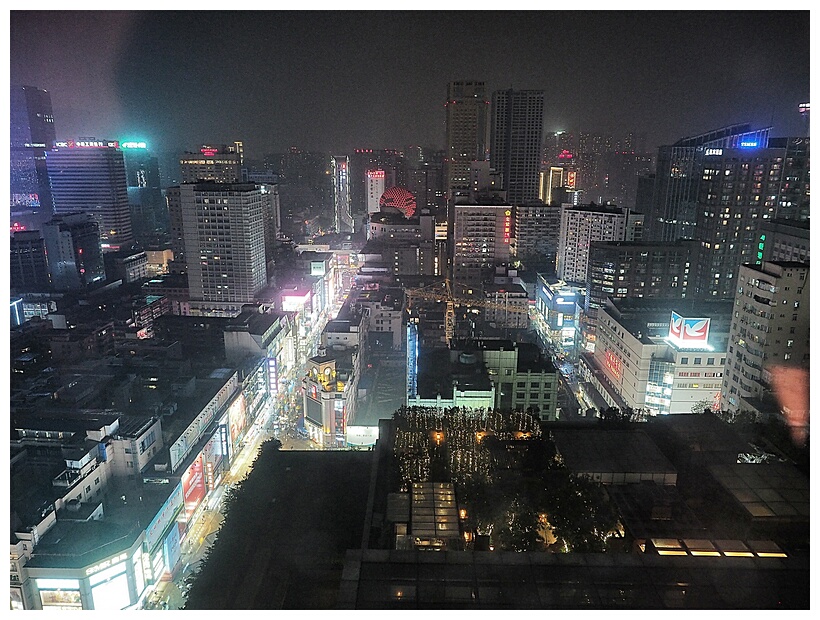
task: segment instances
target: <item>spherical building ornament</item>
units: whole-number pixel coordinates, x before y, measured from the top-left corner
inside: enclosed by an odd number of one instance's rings
[[[392,207],[396,208],[403,213],[406,218],[412,217],[416,210],[416,200],[412,193],[405,189],[395,186],[387,189],[380,198],[379,203],[380,208],[388,207]]]

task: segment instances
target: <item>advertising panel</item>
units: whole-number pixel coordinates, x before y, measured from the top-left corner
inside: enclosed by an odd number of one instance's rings
[[[40,590],[40,598],[43,609],[74,610],[82,610],[81,594],[79,590]]]
[[[184,502],[183,488],[180,482],[172,492],[160,510],[146,530],[146,542],[148,550],[153,550],[160,542],[163,534],[167,528],[175,519]]]
[[[126,573],[122,572],[121,574],[97,585],[91,587],[92,598],[95,610],[120,610],[127,607],[131,604],[129,592],[128,581]]]
[[[176,568],[181,556],[181,535],[180,528],[185,525],[180,523],[180,527],[176,527],[172,528],[163,543],[162,552],[162,560],[164,564],[162,568],[164,573],[166,571],[170,573]],[[162,575],[155,575],[156,580]]]
[[[193,514],[205,496],[206,492],[204,469],[202,455],[200,454],[182,476],[182,483],[184,499],[184,519],[186,523],[190,520]]]
[[[240,393],[237,397],[231,404],[229,408],[229,424],[231,445],[236,448],[242,436],[246,426],[246,407],[244,395]]]
[[[379,426],[348,426],[346,430],[346,442],[349,446],[358,447],[367,447],[375,445],[379,435]]]
[[[710,323],[710,318],[690,318],[684,317],[673,311],[671,316],[669,332],[668,338],[680,346],[703,347],[707,346]]]
[[[221,477],[223,459],[224,455],[219,430],[217,431],[204,447],[202,452],[202,456],[206,472],[206,485],[209,490],[213,490],[217,485]]]

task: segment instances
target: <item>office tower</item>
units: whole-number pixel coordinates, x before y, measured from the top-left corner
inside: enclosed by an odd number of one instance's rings
[[[283,234],[292,238],[300,238],[306,234],[306,221],[313,221],[321,215],[332,222],[335,218],[335,202],[333,166],[332,157],[326,153],[303,151],[294,146],[284,153],[266,155],[267,166],[277,175],[279,196],[281,200],[281,221]],[[348,172],[348,183],[350,184],[353,171],[351,162]]]
[[[568,282],[586,283],[590,243],[597,241],[620,241],[627,240],[627,232],[635,216],[630,210],[617,207],[591,205],[577,207],[567,204],[561,204],[561,221],[557,260],[557,274],[559,278]]]
[[[118,147],[118,142],[98,140],[94,138],[82,138],[75,141],[57,141],[54,149],[46,152],[46,161],[55,215],[83,212],[92,214],[99,224],[100,238],[103,251],[116,251],[130,248],[134,241],[128,198],[126,177],[123,153]]]
[[[746,264],[739,267],[734,300],[735,317],[732,323],[726,365],[724,371],[720,405],[722,410],[733,414],[743,411],[758,411],[766,409],[765,400],[771,400],[772,371],[779,367],[809,368],[809,264],[792,262],[764,262],[758,265]],[[774,411],[781,411],[778,405]]]
[[[470,163],[470,179],[469,202],[474,202],[493,197],[499,198],[505,201],[507,193],[503,191],[503,179],[500,173],[490,167],[490,162],[486,160],[474,161]]]
[[[230,145],[202,145],[198,152],[186,152],[180,159],[180,167],[182,178],[182,183],[192,183],[209,180],[221,183],[234,183],[242,180],[242,166],[244,162],[243,142],[237,141]]]
[[[456,204],[454,208],[454,243],[453,278],[455,282],[478,288],[485,282],[491,281],[496,267],[510,263],[511,252],[510,245],[513,238],[513,211],[511,205],[500,202],[493,204]]]
[[[253,184],[204,182],[206,183],[184,184],[173,190],[179,201],[192,313],[206,314],[234,316],[241,310],[241,304],[253,301],[256,294],[267,285],[266,275],[263,215],[263,190]]]
[[[544,91],[532,90],[510,90],[493,92],[491,117],[490,166],[501,173],[508,201],[515,205],[528,200],[537,200],[539,196],[539,175],[541,168],[541,153],[544,107]]]
[[[379,202],[385,190],[385,174],[384,170],[377,169],[366,171],[367,183],[366,201],[367,215],[369,216],[379,211]]]
[[[38,231],[20,231],[14,233],[10,241],[10,286],[13,291],[49,291],[50,285],[45,249],[45,242]]]
[[[558,244],[560,229],[560,208],[547,205],[539,201],[532,201],[515,207],[515,257],[523,262],[526,268],[551,275],[555,273]]]
[[[334,156],[331,161],[334,183],[334,207],[336,231],[340,233],[354,233],[354,222],[351,208],[350,189],[350,173],[349,158],[346,156]]]
[[[446,140],[447,156],[446,167],[448,201],[459,195],[465,195],[469,192],[470,162],[486,159],[487,141],[487,119],[489,103],[486,99],[485,83],[476,81],[458,81],[449,83],[447,88],[446,113]]]
[[[51,282],[54,289],[58,291],[85,289],[92,285],[101,284],[106,280],[99,225],[95,218],[88,212],[56,215],[52,220],[44,225],[42,230]]]
[[[715,153],[725,148],[732,148],[744,145],[761,145],[767,142],[769,129],[752,130],[750,124],[739,124],[715,130],[696,136],[682,139],[672,145],[661,146],[658,151],[656,167],[656,179],[651,208],[646,214],[646,239],[652,241],[673,241],[680,238],[696,238],[695,228],[698,212],[697,202],[702,162],[704,155]]]
[[[706,295],[732,298],[737,286],[734,279],[741,264],[759,263],[763,260],[760,233],[761,223],[776,219],[809,221],[809,146],[807,138],[772,138],[765,142],[743,141],[737,147],[707,148],[700,158],[700,170],[697,197],[696,238],[702,242],[702,256],[697,265],[702,270],[701,283]]]
[[[167,208],[162,191],[158,159],[149,152],[146,142],[124,141],[119,144],[124,156],[128,198],[130,209],[133,233],[136,240],[144,245],[163,242],[168,230],[168,219]]]
[[[553,203],[554,196],[557,199],[557,189],[563,186],[564,182],[564,171],[563,167],[551,166],[549,168],[541,171],[539,175],[539,200],[549,205]]]
[[[563,165],[568,156],[572,157],[573,153],[576,153],[578,147],[575,134],[565,131],[559,131],[555,132],[545,132],[543,143],[542,164],[542,170],[546,170],[552,166]]]
[[[41,209],[51,213],[52,206],[48,176],[45,161],[45,151],[51,149],[56,139],[51,99],[48,91],[31,86],[12,86],[10,102],[10,199],[11,207]]]

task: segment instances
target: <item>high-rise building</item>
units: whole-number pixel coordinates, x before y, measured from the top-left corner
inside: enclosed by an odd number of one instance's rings
[[[555,274],[556,260],[560,230],[560,208],[547,205],[539,201],[529,201],[515,207],[515,253],[517,258],[522,261],[527,268],[550,275]]]
[[[244,161],[244,150],[242,141],[236,141],[231,145],[202,145],[198,152],[186,152],[180,159],[180,167],[182,178],[182,183],[193,183],[201,181],[215,181],[221,183],[234,183],[242,181],[242,168]]]
[[[379,202],[385,190],[385,174],[384,170],[378,169],[366,171],[367,182],[366,203],[368,217],[374,213],[379,212]]]
[[[488,126],[487,119],[489,103],[486,98],[485,82],[476,81],[456,81],[448,84],[447,90],[446,111],[447,185],[448,199],[452,200],[455,196],[468,194],[470,187],[470,165],[472,161],[486,159]]]
[[[772,138],[765,142],[746,141],[733,148],[708,148],[701,157],[697,201],[696,227],[692,234],[702,242],[702,255],[697,265],[702,271],[700,277],[704,295],[729,298],[733,296],[737,286],[734,279],[741,264],[762,262],[765,239],[759,239],[762,223],[776,219],[809,221],[809,142],[807,138]]]
[[[334,184],[335,223],[336,231],[340,233],[354,233],[354,221],[351,208],[350,187],[350,171],[349,158],[346,156],[334,156],[331,161],[332,165]]]
[[[650,241],[673,241],[680,238],[698,238],[695,231],[698,213],[698,194],[703,158],[731,148],[747,148],[767,144],[769,129],[752,130],[750,124],[739,124],[715,130],[696,136],[682,139],[672,145],[659,147],[656,166],[656,176],[651,209],[646,214],[646,239]]]
[[[541,170],[541,158],[544,106],[544,91],[536,90],[523,90],[519,91],[509,90],[493,92],[491,117],[490,166],[501,173],[508,201],[515,205],[528,200],[537,200],[539,196],[539,174]]]
[[[45,151],[51,149],[56,138],[51,99],[48,91],[31,86],[12,86],[10,104],[10,162],[11,166],[10,181],[10,191],[11,207],[41,209],[51,213],[52,207],[45,157]]]
[[[38,231],[21,231],[15,232],[10,241],[10,285],[12,290],[23,292],[28,291],[47,291],[50,287],[50,283],[45,248],[45,242]]]
[[[498,201],[498,203],[468,204],[455,204],[454,236],[453,278],[455,282],[479,288],[484,282],[491,281],[496,267],[510,263],[513,235],[514,217],[511,205]]]
[[[98,140],[94,138],[83,138],[76,140],[55,142],[55,149],[46,152],[46,161],[55,215],[82,212],[92,214],[98,223],[103,251],[116,251],[129,248],[134,242],[128,198],[124,157],[117,141]]]
[[[158,159],[149,151],[145,142],[129,141],[120,141],[120,147],[123,151],[126,174],[128,199],[130,207],[134,238],[145,246],[164,241],[168,231],[168,219],[167,208],[162,191]]]
[[[105,280],[105,267],[102,252],[99,225],[95,218],[89,213],[74,213],[55,216],[52,220],[44,225],[42,230],[51,282],[54,289],[58,291],[85,289],[92,285],[102,284]]]
[[[613,241],[634,240],[634,236],[629,234],[629,230],[635,230],[637,222],[642,220],[642,215],[633,213],[628,209],[602,205],[575,206],[568,204],[561,204],[561,220],[557,259],[557,276],[567,282],[586,283],[590,243],[597,241]]]
[[[809,305],[810,281],[808,264],[795,262],[764,262],[759,265],[746,264],[739,267],[734,300],[735,315],[732,323],[723,380],[720,405],[722,410],[733,414],[746,410],[759,411],[762,406],[751,401],[771,399],[772,370],[777,367],[789,367],[808,368],[809,356]]]
[[[254,301],[255,295],[267,285],[265,258],[263,212],[265,199],[261,188],[253,184],[205,182],[181,185],[168,194],[179,204],[173,208],[181,213],[184,246],[192,312],[204,315],[234,316],[240,312],[242,304]]]

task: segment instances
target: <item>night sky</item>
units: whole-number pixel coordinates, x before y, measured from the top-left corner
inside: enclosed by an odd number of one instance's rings
[[[449,80],[484,80],[489,91],[508,88],[546,90],[545,131],[565,130],[620,134],[629,131],[646,133],[648,149],[730,124],[750,122],[757,127],[772,125],[774,135],[804,135],[807,131],[796,106],[809,99],[809,11],[648,12],[550,11],[347,12],[317,11],[178,12],[16,11],[10,12],[10,83],[38,86],[51,92],[58,140],[90,135],[103,139],[143,139],[155,151],[197,148],[202,143],[227,143],[242,139],[251,158],[293,146],[342,154],[357,148],[401,148],[410,144],[444,147],[444,101]]]

